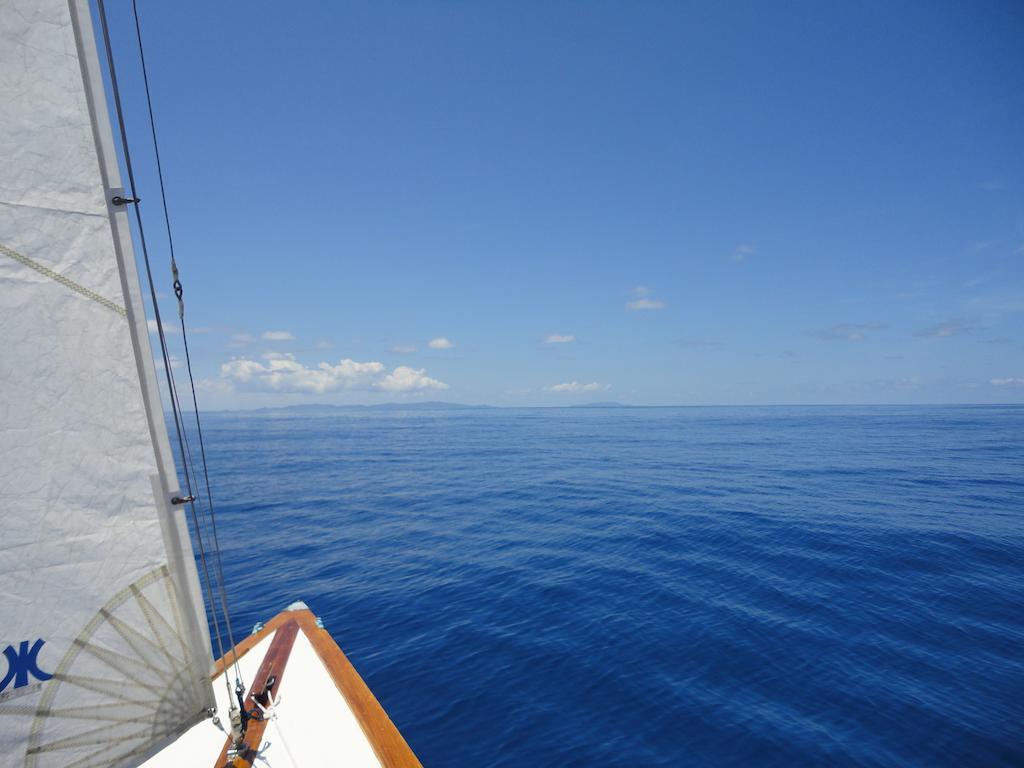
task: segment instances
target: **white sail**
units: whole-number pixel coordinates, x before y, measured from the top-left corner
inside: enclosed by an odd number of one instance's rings
[[[0,0],[0,503],[0,594],[4,597],[0,635],[0,768],[57,765],[79,768],[138,765],[144,757],[199,720],[213,703],[206,619],[182,508],[169,503],[178,487],[159,398],[125,209],[109,202],[122,193],[87,0]]]

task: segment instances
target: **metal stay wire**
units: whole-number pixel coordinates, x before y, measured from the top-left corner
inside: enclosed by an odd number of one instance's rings
[[[226,590],[222,556],[219,540],[202,429],[184,319],[183,291],[179,278],[175,255],[172,231],[153,110],[140,23],[136,0],[132,0],[132,8],[143,80],[162,205],[170,254],[175,294],[178,301],[182,336],[194,412],[206,493],[205,497],[210,517],[210,527],[213,538],[213,551],[219,586],[219,594],[235,671],[236,683],[241,682],[241,676],[233,634]]]
[[[223,641],[210,573],[194,498],[193,486],[189,471],[190,457],[184,433],[180,408],[171,368],[171,361],[159,308],[137,195],[134,173],[129,148],[122,104],[119,91],[104,0],[97,0],[101,27],[122,147],[131,198],[134,205],[136,222],[155,319],[181,458],[185,471],[185,480],[204,578],[210,598],[211,611],[219,655],[224,658]],[[230,688],[228,684],[228,696],[231,701]]]

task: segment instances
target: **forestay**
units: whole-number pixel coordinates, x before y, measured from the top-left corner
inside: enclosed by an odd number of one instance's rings
[[[110,201],[122,193],[87,0],[0,0],[0,447],[0,496],[3,500],[0,593],[5,599],[0,637],[0,767],[57,765],[79,768],[134,765],[201,718],[213,702],[207,625],[183,512],[169,501],[178,489],[162,413],[125,211]]]

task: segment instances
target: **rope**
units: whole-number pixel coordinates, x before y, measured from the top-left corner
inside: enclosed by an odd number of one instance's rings
[[[264,707],[258,701],[254,701],[262,714],[262,718],[275,726],[281,738],[281,742],[286,754],[293,765],[298,765],[290,749],[279,721],[277,711],[283,697],[279,697],[275,700],[272,692],[267,689],[268,706]]]
[[[175,256],[173,238],[153,110],[140,23],[136,0],[132,0],[132,8],[151,133],[172,269],[173,285],[178,304],[185,358],[193,404],[206,493],[205,497],[208,510],[213,541],[213,551],[219,586],[219,594],[236,677],[236,684],[242,683],[235,642],[233,636],[227,598],[221,553],[219,543],[205,448],[190,357],[184,316],[183,290],[179,277]]]
[[[136,201],[134,205],[138,234],[143,257],[158,334],[181,457],[184,466],[188,496],[194,496],[188,469],[187,444],[183,432],[182,417],[172,374],[170,356],[161,319],[139,204],[121,100],[115,68],[104,0],[97,1],[115,108],[131,195]],[[191,501],[190,506],[204,578],[210,598],[211,611],[219,654],[224,658],[223,643],[212,583],[195,502]],[[230,687],[225,675],[225,681],[230,701]]]
[[[65,276],[0,243],[0,252],[43,275],[122,316],[127,317],[127,312],[125,308],[110,300],[73,281]]]

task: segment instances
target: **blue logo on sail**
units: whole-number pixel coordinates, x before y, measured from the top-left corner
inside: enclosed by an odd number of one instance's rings
[[[17,689],[28,685],[32,676],[40,681],[47,681],[53,676],[39,669],[37,658],[40,650],[45,643],[43,639],[38,639],[29,647],[29,641],[21,641],[16,651],[13,645],[8,645],[3,653],[7,660],[8,670],[0,682],[0,692],[4,691],[13,680],[13,688]]]

